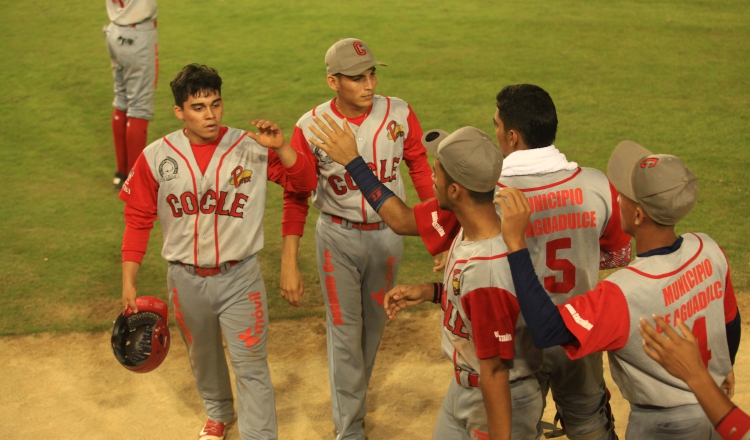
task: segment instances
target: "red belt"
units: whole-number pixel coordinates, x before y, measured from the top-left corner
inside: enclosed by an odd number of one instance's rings
[[[333,223],[349,225],[352,228],[361,230],[365,231],[372,230],[378,230],[383,229],[383,222],[369,223],[359,223],[351,222],[347,220],[340,217],[331,215],[332,221]]]
[[[467,372],[468,384],[470,387],[479,388],[479,375],[474,373],[469,373]],[[456,380],[458,384],[464,386],[461,381],[461,372],[466,370],[463,370],[457,366],[455,366],[455,374]]]
[[[180,263],[182,267],[189,268],[193,268],[195,275],[203,277],[215,276],[221,273],[223,268],[228,265],[227,269],[236,266],[240,261],[232,261],[225,263],[221,266],[217,267],[198,267],[181,263]]]

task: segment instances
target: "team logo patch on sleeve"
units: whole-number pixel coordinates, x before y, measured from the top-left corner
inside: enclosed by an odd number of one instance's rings
[[[402,125],[398,124],[392,119],[387,126],[388,135],[387,136],[389,140],[396,141],[399,137],[403,138],[405,137],[405,133],[404,129]]]
[[[237,166],[232,172],[229,182],[237,189],[241,184],[245,183],[250,182],[252,177],[253,171],[251,170],[244,170],[242,166]]]
[[[178,169],[178,164],[176,160],[168,156],[160,163],[159,168],[159,173],[161,177],[164,181],[168,181],[179,178]]]

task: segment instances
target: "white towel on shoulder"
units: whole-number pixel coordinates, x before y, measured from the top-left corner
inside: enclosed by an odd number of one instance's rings
[[[506,177],[522,175],[543,174],[564,170],[572,171],[578,168],[578,163],[567,161],[565,155],[558,150],[553,144],[548,147],[516,151],[504,158],[501,177]]]

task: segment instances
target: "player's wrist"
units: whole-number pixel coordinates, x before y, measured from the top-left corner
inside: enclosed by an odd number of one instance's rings
[[[371,169],[360,155],[348,163],[345,167],[367,201],[377,213],[386,201],[395,195],[390,189],[380,182]]]
[[[434,303],[438,304],[442,302],[442,298],[444,291],[444,287],[442,283],[438,282],[434,282],[433,285],[433,295],[431,301]]]

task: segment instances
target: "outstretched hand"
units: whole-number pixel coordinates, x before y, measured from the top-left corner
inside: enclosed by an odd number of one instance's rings
[[[248,131],[248,136],[262,146],[276,150],[284,146],[285,140],[282,131],[278,125],[270,121],[259,119],[254,119],[251,124],[257,128],[259,132],[255,133]]]
[[[660,335],[654,327],[644,318],[640,318],[639,331],[643,338],[643,347],[647,355],[663,366],[668,373],[686,382],[697,372],[705,369],[696,339],[687,326],[678,319],[676,323],[685,337],[681,337],[660,315],[653,315],[654,321],[662,331],[664,336]]]
[[[396,319],[397,315],[399,311],[408,307],[420,304],[427,300],[433,293],[433,283],[425,283],[427,284],[407,285],[400,285],[387,292],[384,301],[384,307],[386,312],[390,319]]]
[[[358,151],[354,134],[349,126],[347,119],[343,119],[343,128],[338,125],[327,113],[321,113],[326,122],[315,116],[313,118],[315,125],[311,124],[308,126],[313,133],[317,138],[312,137],[308,139],[312,144],[326,152],[329,157],[336,162],[342,165],[346,165],[360,155]]]
[[[522,192],[516,188],[510,187],[506,187],[497,191],[494,203],[500,206],[502,214],[501,231],[503,239],[510,252],[514,252],[526,248],[525,236],[527,227],[530,220],[531,212],[530,206],[526,198]]]

